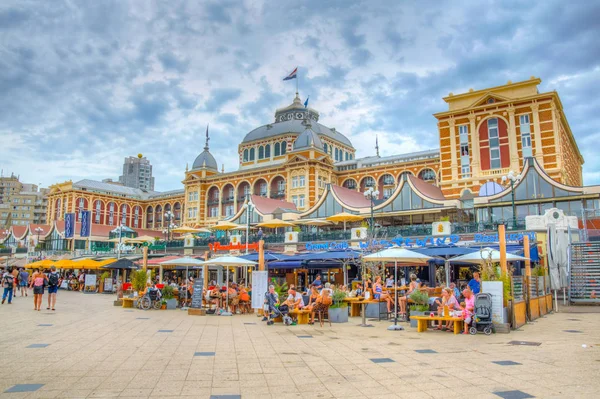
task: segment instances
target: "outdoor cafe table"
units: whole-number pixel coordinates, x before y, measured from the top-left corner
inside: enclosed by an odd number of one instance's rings
[[[359,317],[361,314],[361,302],[365,301],[364,300],[364,297],[348,297],[344,299],[344,302],[346,302],[350,304],[350,317]]]

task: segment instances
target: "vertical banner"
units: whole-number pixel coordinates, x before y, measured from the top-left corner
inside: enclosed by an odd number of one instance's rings
[[[252,271],[252,309],[263,309],[265,294],[268,289],[268,271]]]
[[[91,212],[92,211],[81,211],[81,223],[80,236],[83,237],[89,237],[90,235]]]
[[[65,213],[65,238],[74,238],[75,220],[75,214],[73,213]]]

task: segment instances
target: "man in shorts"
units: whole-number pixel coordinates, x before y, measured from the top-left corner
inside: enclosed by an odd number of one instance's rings
[[[3,305],[8,297],[8,304],[12,303],[14,283],[14,277],[10,271],[7,268],[2,274],[0,281],[3,288],[2,303]]]
[[[56,266],[51,266],[51,271],[48,275],[48,305],[47,310],[55,311],[56,297],[58,290],[59,286],[60,276],[56,270]]]
[[[19,278],[20,296],[28,296],[27,288],[29,281],[29,273],[23,268],[20,269]]]

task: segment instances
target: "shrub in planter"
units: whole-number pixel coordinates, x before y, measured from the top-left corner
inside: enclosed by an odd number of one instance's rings
[[[337,323],[348,322],[348,304],[343,300],[347,297],[347,293],[337,289],[333,291],[332,300],[332,304],[329,309],[329,318],[332,323]]]
[[[419,316],[426,315],[429,311],[429,297],[427,292],[416,290],[408,297],[415,303],[409,305],[411,316]],[[410,319],[411,327],[417,327],[417,320]]]
[[[168,285],[165,285],[161,291],[163,302],[166,306],[166,309],[176,309],[177,305],[177,299],[174,298],[174,288]]]
[[[131,273],[131,282],[133,287],[135,291],[139,292],[143,292],[146,288],[147,278],[147,273],[143,270],[137,270],[137,271]]]

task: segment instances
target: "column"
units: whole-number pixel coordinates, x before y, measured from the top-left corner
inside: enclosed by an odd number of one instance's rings
[[[510,168],[516,172],[520,171],[519,158],[518,154],[517,139],[515,120],[515,108],[511,105],[508,109],[509,122],[508,129],[509,148],[510,154]]]
[[[560,124],[557,120],[556,106],[554,102],[551,103],[552,122],[554,138],[555,143],[554,146],[554,154],[556,154],[557,164],[557,168],[560,169],[562,168],[562,164],[561,143],[559,131]]]
[[[450,142],[451,152],[451,168],[452,180],[454,181],[458,180],[458,166],[456,153],[457,153],[456,137],[455,126],[455,121],[453,117],[450,117],[448,121],[449,125]]]
[[[472,162],[471,166],[472,172],[471,176],[474,178],[478,178],[480,173],[480,140],[478,131],[476,127],[476,117],[474,113],[470,113],[468,117],[469,119],[469,128],[471,140],[471,158]]]
[[[543,151],[542,146],[541,131],[539,117],[539,104],[533,103],[531,105],[533,121],[534,144],[534,156],[542,168],[544,164],[543,159]]]

